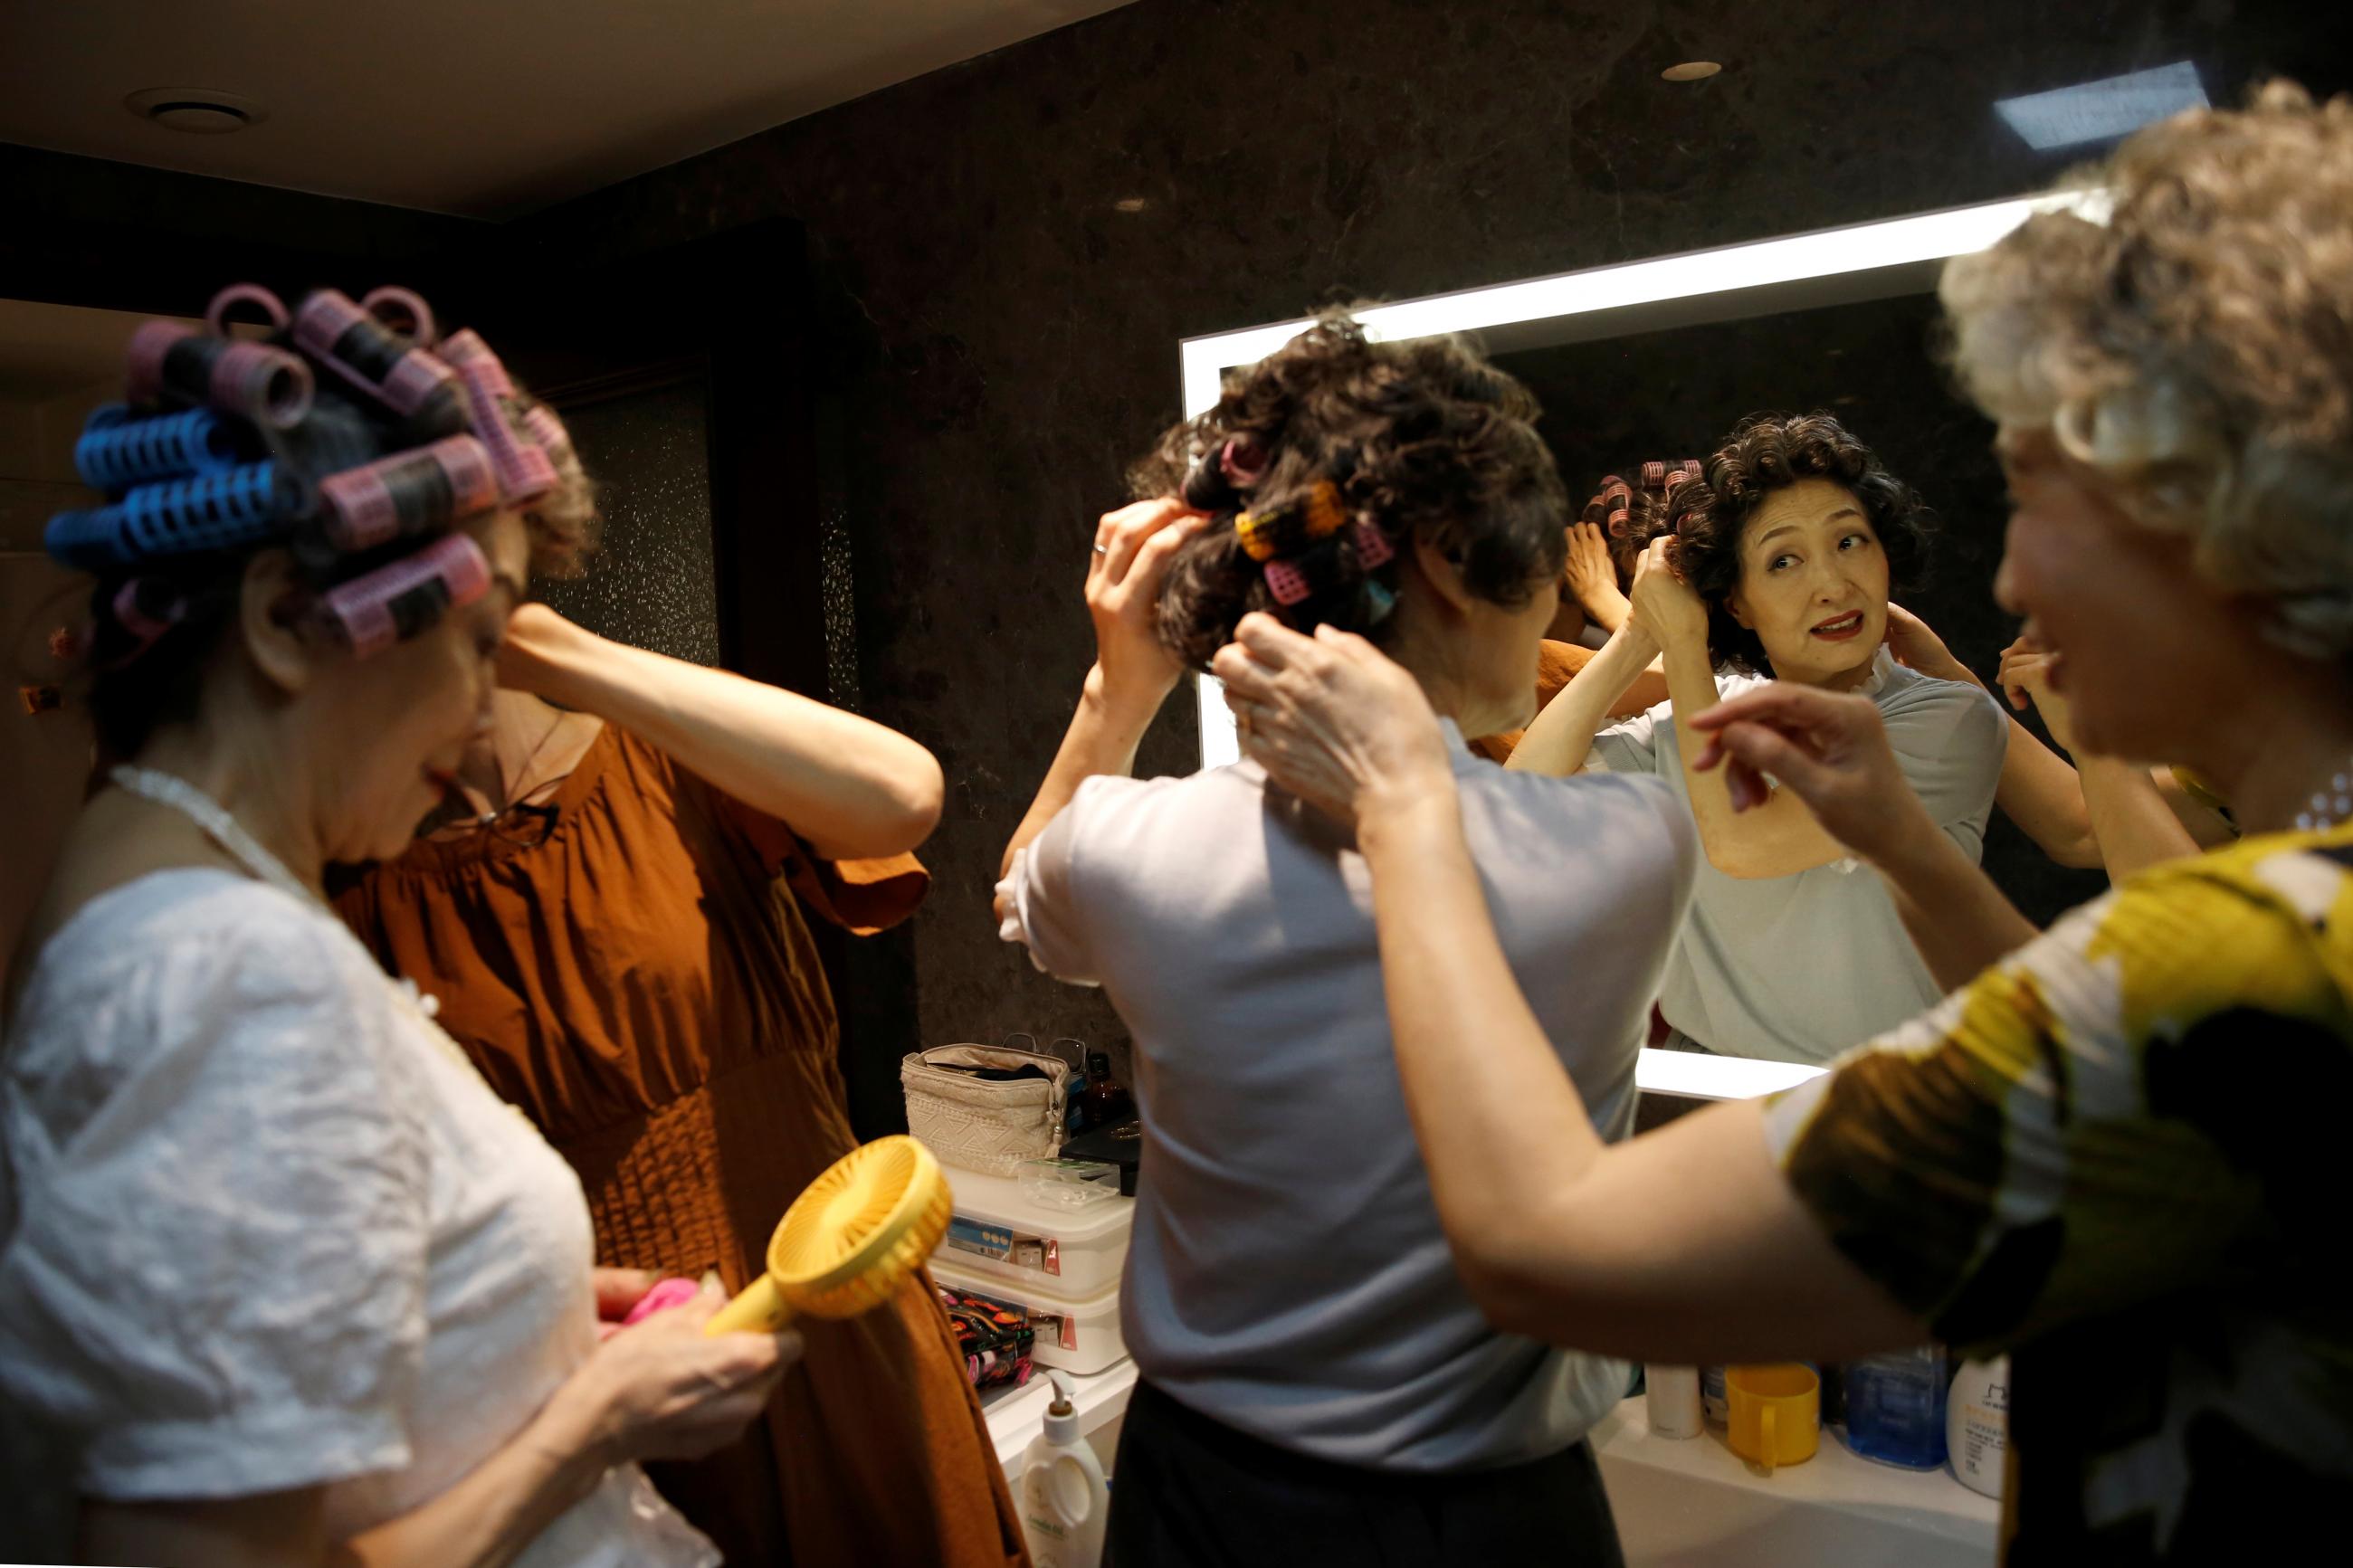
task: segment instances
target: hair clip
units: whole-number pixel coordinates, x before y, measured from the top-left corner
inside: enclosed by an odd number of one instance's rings
[[[51,629],[46,641],[49,657],[61,663],[69,663],[80,654],[85,640],[72,626],[61,626]]]
[[[53,684],[29,684],[19,686],[19,696],[24,712],[28,716],[37,716],[60,710],[63,706],[63,694],[61,689]]]
[[[177,624],[185,612],[185,600],[174,592],[162,610],[152,614],[140,604],[141,589],[153,579],[134,576],[123,582],[110,604],[116,620],[135,640],[135,647],[116,662],[125,665],[142,655]]]
[[[1363,585],[1367,605],[1366,626],[1377,625],[1385,619],[1396,608],[1397,597],[1393,592],[1378,582],[1367,579]]]

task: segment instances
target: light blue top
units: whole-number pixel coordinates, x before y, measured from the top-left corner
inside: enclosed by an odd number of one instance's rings
[[[1788,877],[1742,880],[1718,871],[1702,858],[1687,923],[1669,965],[1659,1007],[1668,1023],[1683,1036],[1720,1053],[1780,1061],[1822,1062],[1926,1011],[1944,994],[1918,955],[1881,878],[1854,859],[1841,859]],[[2008,721],[1992,698],[1979,687],[1929,678],[1894,662],[1883,651],[1867,692],[1876,702],[1903,772],[1941,828],[1973,861],[1978,858],[2007,746]],[[1662,704],[1598,734],[1589,765],[1609,773],[1651,774],[1666,782],[1687,813],[1689,802],[1670,704]],[[1759,682],[1735,677],[1718,681],[1725,695]]]
[[[1540,1458],[1574,1443],[1628,1388],[1623,1363],[1557,1350],[1490,1328],[1457,1278],[1402,1099],[1382,984],[1366,868],[1345,833],[1267,785],[1262,769],[1247,763],[1178,779],[1092,778],[1012,868],[1007,932],[1060,978],[1102,984],[1133,1033],[1144,1133],[1143,1176],[1122,1299],[1123,1332],[1143,1374],[1183,1404],[1279,1447],[1347,1465],[1426,1472],[1493,1467]],[[1632,1124],[1635,1057],[1697,859],[1692,820],[1658,781],[1512,774],[1473,756],[1448,725],[1466,834],[1512,970],[1605,1136],[1622,1137]]]

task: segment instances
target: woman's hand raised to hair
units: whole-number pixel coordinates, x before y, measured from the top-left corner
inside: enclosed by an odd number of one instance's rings
[[[1632,586],[1631,613],[1633,623],[1662,650],[1671,651],[1694,646],[1706,647],[1709,616],[1704,601],[1683,579],[1672,560],[1673,535],[1663,535],[1651,541],[1637,562]]]
[[[1630,604],[1620,587],[1615,568],[1600,526],[1582,521],[1571,525],[1567,531],[1568,547],[1563,582],[1570,595],[1604,631],[1614,634],[1630,616]]]
[[[1084,593],[1098,643],[1096,668],[1103,699],[1113,707],[1134,705],[1155,713],[1181,677],[1184,666],[1162,645],[1156,627],[1160,591],[1176,552],[1208,521],[1173,497],[1128,505],[1099,519]]]
[[[1822,827],[1853,853],[1883,868],[1904,851],[1936,836],[1935,824],[1907,781],[1889,743],[1876,705],[1866,696],[1834,693],[1786,682],[1776,682],[1740,694],[1692,717],[1691,727],[1709,740],[1694,764],[1703,773],[1723,765],[1735,811],[1763,805],[1772,795],[1767,774],[1803,800]]]
[[[1437,718],[1415,679],[1362,637],[1322,626],[1313,637],[1294,632],[1266,613],[1253,613],[1240,623],[1234,642],[1218,652],[1212,667],[1235,710],[1243,754],[1261,764],[1277,785],[1344,823],[1357,824],[1395,805],[1448,797],[1452,768]]]
[[[2012,708],[2022,711],[2031,700],[2055,743],[2072,755],[2078,755],[2078,745],[2073,731],[2071,706],[2066,699],[2051,686],[2051,673],[2054,656],[2023,637],[2002,650],[1997,679]]]
[[[1924,621],[1902,606],[1890,602],[1887,607],[1886,645],[1893,658],[1906,667],[1929,677],[1961,683],[1982,685],[1976,676],[1952,654],[1939,636]]]

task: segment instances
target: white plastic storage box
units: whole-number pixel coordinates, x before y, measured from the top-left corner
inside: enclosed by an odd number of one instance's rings
[[[1134,1199],[1113,1195],[1076,1208],[1039,1202],[1029,1197],[1016,1180],[960,1169],[944,1171],[952,1187],[954,1217],[937,1257],[957,1268],[1028,1289],[1042,1290],[1068,1300],[1083,1300],[1117,1286],[1132,1236]]]
[[[1072,1299],[1027,1288],[1012,1288],[1007,1282],[959,1268],[944,1247],[933,1259],[930,1271],[940,1284],[983,1296],[1010,1310],[1023,1310],[1035,1331],[1033,1360],[1039,1367],[1057,1367],[1079,1375],[1092,1374],[1117,1363],[1126,1353],[1119,1321],[1118,1291],[1115,1285],[1090,1298]]]

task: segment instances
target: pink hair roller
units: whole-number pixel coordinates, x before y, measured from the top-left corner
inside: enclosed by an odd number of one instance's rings
[[[491,575],[490,563],[478,544],[468,534],[447,535],[417,553],[329,590],[321,603],[323,622],[360,657],[368,657],[430,626],[450,609],[470,604],[488,592]]]
[[[1277,602],[1287,606],[1295,605],[1310,596],[1311,587],[1306,577],[1288,563],[1274,560],[1265,564],[1264,573],[1271,593]]]
[[[513,503],[534,498],[554,488],[558,479],[553,462],[536,441],[518,434],[508,412],[516,401],[513,386],[501,363],[476,333],[468,328],[451,335],[441,344],[443,355],[455,366],[467,390],[471,426],[490,452],[505,500]]]
[[[290,318],[285,306],[274,291],[258,284],[241,283],[224,288],[214,296],[206,311],[206,321],[215,335],[228,336],[229,313],[240,305],[250,305],[257,308],[273,332],[285,330]]]
[[[133,403],[153,402],[167,390],[188,402],[201,403],[266,426],[283,429],[299,423],[309,411],[314,385],[308,364],[282,349],[200,332],[179,323],[151,320],[135,331],[128,349],[127,395]]]
[[[1395,558],[1394,549],[1384,531],[1373,524],[1359,520],[1354,526],[1354,535],[1358,561],[1363,569],[1369,571],[1388,563]]]
[[[338,290],[322,288],[306,298],[294,314],[293,337],[297,345],[353,386],[406,418],[429,424],[437,435],[449,433],[463,423],[457,407],[458,376],[448,365],[430,353],[396,332]]]
[[[395,330],[405,333],[424,348],[431,348],[438,340],[436,319],[427,302],[412,290],[396,286],[383,286],[370,291],[359,301],[362,310]]]
[[[554,459],[560,460],[571,452],[573,446],[568,431],[558,416],[547,405],[535,404],[522,416],[527,433]]]
[[[332,543],[345,552],[369,548],[403,534],[423,533],[496,506],[500,495],[490,456],[475,437],[460,435],[328,477],[318,487],[328,509],[323,527]]]

